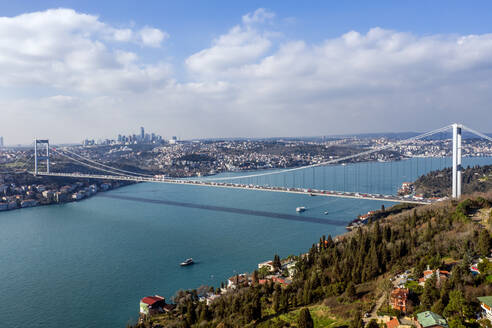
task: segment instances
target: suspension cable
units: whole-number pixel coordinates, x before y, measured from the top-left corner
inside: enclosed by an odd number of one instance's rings
[[[53,151],[60,155],[65,157],[76,162],[88,167],[101,171],[111,173],[120,176],[128,176],[124,174],[106,169],[100,168],[86,163],[74,158],[54,149],[53,150]]]
[[[449,125],[442,128],[425,133],[408,139],[403,140],[393,143],[374,149],[369,150],[359,153],[323,162],[300,167],[270,172],[250,175],[240,176],[233,177],[209,178],[200,179],[199,181],[213,180],[214,181],[227,180],[235,180],[248,177],[250,178],[258,176],[264,176],[285,173],[294,171],[303,170],[308,168],[322,166],[339,162],[348,160],[366,155],[369,155],[376,152],[404,144],[427,137],[440,132],[445,131],[451,128],[453,126]]]
[[[123,173],[126,173],[134,175],[144,176],[149,177],[154,177],[151,175],[140,173],[133,172],[109,166],[98,162],[87,158],[80,155],[67,149],[63,149],[63,151],[69,153],[85,160],[86,161],[102,166],[115,171],[119,171]],[[49,147],[53,149],[55,148]]]
[[[492,138],[482,133],[472,129],[463,125],[462,124],[462,128],[463,128],[468,131],[487,140],[491,142],[492,142]]]

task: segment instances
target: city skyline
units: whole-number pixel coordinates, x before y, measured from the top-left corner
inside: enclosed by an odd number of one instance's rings
[[[112,138],[120,132],[143,126],[158,134],[168,136],[176,135],[183,139],[227,137],[284,137],[404,131],[424,131],[459,121],[488,133],[488,105],[491,101],[492,35],[488,27],[491,5],[484,1],[475,3],[473,8],[454,2],[397,4],[385,1],[371,6],[362,2],[347,4],[327,4],[315,2],[301,8],[293,2],[233,4],[217,1],[212,2],[150,3],[141,8],[131,1],[123,2],[115,11],[112,3],[50,1],[42,4],[32,1],[0,5],[4,17],[0,18],[1,51],[0,104],[2,108],[1,132],[7,144],[28,144],[36,136],[51,139],[54,143],[79,142],[88,136]]]

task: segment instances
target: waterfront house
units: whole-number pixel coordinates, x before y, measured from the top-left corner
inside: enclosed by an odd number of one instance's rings
[[[42,196],[47,199],[52,199],[54,195],[54,192],[51,190],[45,190],[42,192]]]
[[[239,285],[243,285],[248,282],[248,280],[247,275],[243,273],[229,278],[227,288],[231,288],[234,289]]]
[[[8,210],[8,203],[0,203],[0,211],[3,211]]]
[[[396,288],[391,292],[390,299],[390,303],[393,309],[404,312],[406,312],[407,308],[407,303],[409,294],[409,290],[406,288]]]
[[[162,313],[166,304],[165,302],[165,298],[158,295],[154,295],[156,296],[149,296],[145,297],[140,300],[140,313],[144,315],[150,316],[158,313]]]
[[[481,297],[478,297],[482,309],[482,313],[481,314],[482,318],[492,321],[492,296],[485,296]]]
[[[22,200],[21,203],[21,207],[23,208],[37,206],[38,204],[39,203],[35,200],[33,199],[25,199],[27,200]]]
[[[292,282],[292,280],[287,278],[282,278],[277,276],[273,276],[271,279],[272,282],[280,284],[283,287],[285,287],[291,284]]]
[[[283,261],[281,267],[282,271],[285,270],[287,270],[289,277],[293,277],[295,274],[297,269],[296,268],[297,261],[291,260],[285,260],[287,261]],[[325,241],[326,243],[328,242],[326,241]]]
[[[54,193],[54,197],[55,201],[59,203],[64,202],[66,202],[68,199],[68,193],[63,191],[62,191]]]
[[[440,315],[430,311],[426,311],[417,314],[417,328],[448,328],[448,325],[446,320],[441,316]]]
[[[273,261],[266,261],[258,264],[258,269],[262,269],[263,267],[267,267],[270,272],[273,271],[274,271]]]
[[[72,194],[72,199],[77,200],[79,200],[83,198],[84,197],[84,193],[80,191],[79,192]]]
[[[199,296],[199,301],[202,302],[206,302],[206,305],[210,305],[214,300],[221,297],[221,295],[216,294],[212,293],[208,293],[204,295],[200,297]]]

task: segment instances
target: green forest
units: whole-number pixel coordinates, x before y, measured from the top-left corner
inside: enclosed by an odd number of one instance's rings
[[[452,176],[452,168],[446,168],[444,169],[431,172],[418,178],[415,182],[415,190],[416,194],[423,194],[425,198],[450,196]],[[485,192],[492,189],[492,165],[487,165],[485,166],[477,166],[464,168],[462,171],[462,194],[469,194],[473,192]]]

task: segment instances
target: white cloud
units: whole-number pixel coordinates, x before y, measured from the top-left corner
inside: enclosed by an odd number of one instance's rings
[[[242,19],[243,23],[247,25],[251,24],[260,23],[264,23],[268,21],[270,21],[275,17],[275,13],[274,13],[263,8],[258,8],[258,9],[253,12],[254,13],[249,13],[243,16]]]
[[[121,42],[157,47],[167,38],[167,34],[147,31],[145,41],[139,28],[118,29],[100,21],[97,17],[68,10],[55,10],[0,19],[0,107],[2,111],[0,130],[13,135],[26,131],[45,136],[50,132],[61,141],[78,141],[84,137],[110,137],[142,125],[165,136],[176,135],[187,137],[313,135],[379,131],[428,130],[458,121],[481,130],[489,130],[490,106],[492,99],[492,34],[470,35],[418,35],[375,27],[367,31],[353,31],[315,43],[279,37],[271,31],[273,14],[260,9],[243,17],[240,23],[212,40],[210,46],[191,55],[182,62],[189,75],[187,81],[174,75],[175,68],[165,61],[150,63],[143,61],[145,47],[118,49]],[[26,94],[17,97],[8,96],[13,87],[24,89]],[[61,122],[56,131],[46,128],[47,122]],[[29,92],[34,87],[41,96],[39,100]],[[22,122],[23,130],[12,126],[15,121]]]
[[[271,13],[261,8],[253,12],[243,16],[243,24],[235,26],[229,30],[227,34],[222,35],[218,38],[214,40],[211,47],[198,52],[186,59],[186,65],[194,74],[220,74],[229,69],[236,69],[243,65],[251,63],[267,53],[272,44],[270,37],[273,34],[266,32],[265,33],[250,25],[253,23],[262,22],[275,16]]]
[[[492,34],[472,35],[437,35],[421,36],[378,28],[371,29],[366,33],[351,31],[335,38],[327,39],[317,44],[308,44],[302,40],[277,42],[264,36],[269,32],[256,27],[237,26],[215,40],[211,47],[188,57],[186,64],[201,84],[193,83],[207,91],[207,83],[223,83],[228,85],[228,105],[214,104],[227,112],[232,105],[238,118],[248,112],[252,117],[241,120],[247,128],[241,133],[241,127],[235,129],[236,134],[251,135],[296,135],[397,130],[419,130],[435,128],[453,121],[469,121],[473,119],[467,112],[473,110],[476,116],[486,115],[488,103],[492,100],[492,93],[485,91],[492,86]],[[473,103],[482,103],[481,107],[469,105],[471,98]],[[252,21],[254,16],[250,13],[245,21]],[[249,49],[262,49],[255,52]]]
[[[145,27],[139,31],[140,38],[143,45],[153,47],[158,47],[161,45],[162,41],[168,38],[169,36],[166,32],[162,32],[161,30],[154,28],[149,27]]]
[[[13,17],[0,17],[0,82],[0,86],[37,87],[41,86],[60,89],[67,88],[85,92],[129,91],[139,85],[153,85],[168,79],[169,68],[163,69],[164,64],[153,65],[144,63],[136,64],[138,56],[134,52],[118,50],[117,46],[122,43],[132,43],[155,47],[163,40],[165,33],[155,28],[145,27],[136,34],[131,28],[118,29],[100,21],[97,16],[79,13],[71,9],[53,9],[47,11],[25,14]],[[161,74],[155,74],[156,69]],[[150,70],[153,75],[147,75]]]
[[[132,30],[127,28],[128,29],[115,29],[113,32],[113,36],[114,40],[122,42],[128,42],[132,40],[133,36],[133,32]]]

